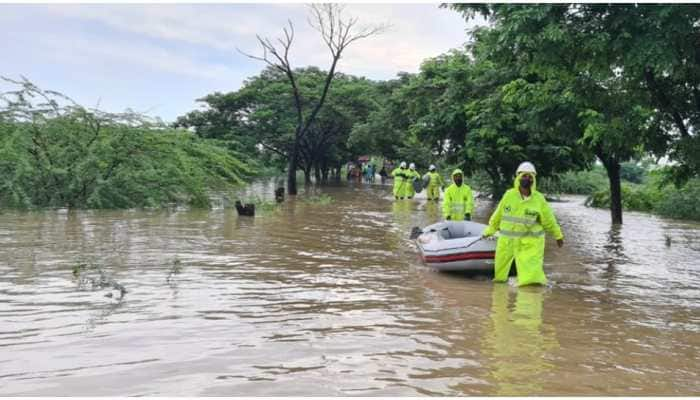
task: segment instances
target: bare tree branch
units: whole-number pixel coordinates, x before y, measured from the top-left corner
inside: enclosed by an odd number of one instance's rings
[[[385,24],[357,29],[358,18],[343,19],[342,13],[344,6],[336,4],[311,4],[311,16],[307,20],[311,27],[319,32],[323,41],[329,49],[332,57],[330,68],[326,76],[320,97],[315,102],[306,118],[304,116],[304,107],[294,71],[289,60],[289,52],[294,39],[294,28],[292,22],[288,20],[289,28],[283,28],[284,37],[278,37],[275,45],[267,38],[256,37],[263,52],[263,56],[255,56],[236,49],[242,54],[252,59],[264,62],[270,66],[285,73],[291,85],[297,116],[297,125],[293,144],[289,154],[288,189],[289,194],[296,194],[296,180],[295,175],[300,151],[300,147],[307,132],[313,124],[327,97],[331,83],[335,75],[336,66],[345,48],[353,42],[383,32],[389,28]]]

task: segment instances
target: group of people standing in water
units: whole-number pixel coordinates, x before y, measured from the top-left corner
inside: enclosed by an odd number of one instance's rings
[[[488,225],[482,233],[482,238],[490,237],[498,233],[498,241],[496,247],[494,281],[505,282],[513,263],[517,268],[518,285],[546,284],[547,280],[543,268],[545,241],[545,231],[553,236],[560,248],[564,238],[556,218],[543,194],[536,190],[536,169],[531,162],[523,162],[517,168],[513,187],[505,193],[489,220]],[[452,182],[444,191],[442,213],[445,220],[456,221],[471,220],[474,204],[471,188],[464,181],[463,170],[455,169],[451,175]],[[412,181],[421,178],[412,162],[408,169],[405,162],[401,162],[400,166],[393,171],[394,183],[393,193],[396,200],[411,199],[415,194]],[[427,174],[422,178],[428,190],[427,195],[429,201],[439,201],[440,188],[446,186],[435,166],[431,165]]]
[[[440,198],[440,190],[444,188],[444,198],[442,206],[443,217],[448,220],[470,220],[474,205],[471,188],[463,181],[463,172],[459,169],[455,169],[452,174],[452,182],[448,187],[440,174],[438,173],[435,165],[430,165],[429,170],[426,174],[422,176],[416,171],[414,162],[407,167],[406,162],[401,162],[398,168],[394,169],[391,174],[394,179],[393,194],[396,200],[412,199],[415,195],[414,181],[421,180],[426,188],[428,201],[438,201]]]

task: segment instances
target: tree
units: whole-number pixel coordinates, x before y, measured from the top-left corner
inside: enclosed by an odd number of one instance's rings
[[[451,5],[470,19],[478,12],[489,18],[494,26],[488,29],[490,59],[503,63],[509,62],[518,67],[518,74],[527,81],[534,75],[547,86],[560,88],[538,104],[554,104],[561,99],[572,98],[568,102],[571,110],[575,110],[580,123],[579,142],[586,145],[603,163],[608,173],[611,189],[611,215],[613,223],[622,223],[622,207],[619,172],[621,163],[640,153],[641,149],[658,149],[662,132],[652,109],[644,106],[644,94],[636,90],[634,80],[627,74],[615,48],[610,47],[610,30],[604,22],[607,8],[594,5],[543,5],[533,6],[511,5]],[[539,102],[535,101],[532,106],[524,102],[526,113]],[[533,96],[526,95],[524,99],[532,100]]]
[[[294,143],[293,129],[295,122],[294,100],[288,88],[286,76],[276,69],[269,67],[257,76],[247,79],[242,88],[232,93],[215,93],[201,99],[206,108],[202,111],[193,111],[178,119],[178,125],[194,129],[197,134],[230,139],[236,144],[247,143],[250,149],[249,154],[255,154],[267,165],[279,165],[285,163]],[[338,177],[342,162],[367,150],[347,147],[347,142],[353,127],[367,119],[368,114],[377,108],[377,84],[366,79],[336,72],[334,80],[334,90],[329,93],[324,106],[313,123],[300,141],[298,149],[299,154],[298,165],[304,172],[307,184],[313,171],[317,182],[326,181],[330,170],[335,170]],[[324,87],[326,72],[313,67],[294,70],[299,91],[303,99],[315,98]]]
[[[298,166],[301,142],[315,121],[325,101],[335,74],[335,70],[343,52],[351,43],[382,32],[387,28],[382,25],[371,27],[357,27],[358,18],[344,19],[342,15],[343,7],[333,4],[315,4],[311,5],[312,17],[309,21],[310,25],[320,33],[322,39],[331,53],[331,64],[326,76],[323,88],[319,98],[312,102],[305,102],[302,97],[295,72],[289,61],[289,52],[294,39],[294,27],[290,20],[288,29],[283,27],[284,38],[278,38],[278,46],[267,38],[257,37],[259,43],[263,50],[263,56],[255,56],[241,52],[248,57],[265,62],[270,66],[284,73],[288,79],[293,97],[296,114],[296,124],[292,147],[287,156],[289,160],[288,167],[287,188],[289,195],[296,195],[296,173]]]

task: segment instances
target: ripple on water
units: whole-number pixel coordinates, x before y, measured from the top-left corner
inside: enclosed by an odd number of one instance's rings
[[[0,214],[0,355],[2,395],[211,395],[328,396],[624,394],[697,395],[697,371],[700,364],[700,271],[696,262],[700,253],[700,227],[629,212],[622,227],[610,227],[607,212],[581,207],[579,198],[552,205],[566,235],[566,246],[560,250],[549,240],[544,266],[553,283],[547,288],[532,291],[491,283],[490,279],[437,273],[422,266],[408,237],[411,226],[425,226],[439,218],[439,210],[419,195],[413,202],[392,203],[386,186],[322,188],[335,199],[331,205],[307,204],[290,198],[277,212],[250,219],[238,219],[230,209],[161,211],[11,212]],[[121,298],[110,289],[83,287],[71,270],[78,261],[93,263],[128,290]],[[478,199],[475,220],[487,221],[491,205]],[[252,187],[271,199],[276,184],[272,181]]]

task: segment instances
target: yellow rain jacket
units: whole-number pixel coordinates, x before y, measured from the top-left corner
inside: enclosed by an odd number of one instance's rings
[[[443,216],[446,220],[449,215],[451,221],[460,221],[465,219],[465,214],[472,214],[473,208],[473,198],[471,188],[463,181],[462,185],[458,186],[453,183],[445,190],[443,204],[442,203]],[[454,181],[454,176],[458,174],[463,174],[460,169],[455,169],[452,173],[452,180]]]
[[[403,169],[399,167],[393,170],[391,174],[394,179],[393,193],[396,198],[401,198],[405,197],[406,193],[406,189],[408,174],[408,169],[406,168]]]
[[[556,239],[563,239],[563,235],[555,217],[549,205],[542,194],[536,190],[536,176],[533,176],[533,182],[531,188],[531,195],[524,200],[519,191],[521,174],[516,175],[514,187],[506,192],[489,220],[489,225],[483,232],[483,236],[490,236],[499,231],[500,233],[496,248],[494,281],[503,282],[507,280],[508,274],[513,261],[515,260],[517,271],[518,286],[533,284],[546,284],[547,280],[543,270],[543,264],[545,244],[545,231],[549,232]]]
[[[413,181],[417,179],[420,179],[420,174],[415,169],[413,170],[409,169],[406,171],[408,171],[407,175],[408,177],[406,185],[406,192],[405,190],[406,197],[411,198],[416,195],[415,194],[415,190],[413,186]]]
[[[444,181],[442,177],[439,173],[435,172],[429,172],[426,174],[430,177],[429,183],[427,187],[427,196],[428,200],[435,200],[439,199],[440,195],[440,187],[444,186]]]

